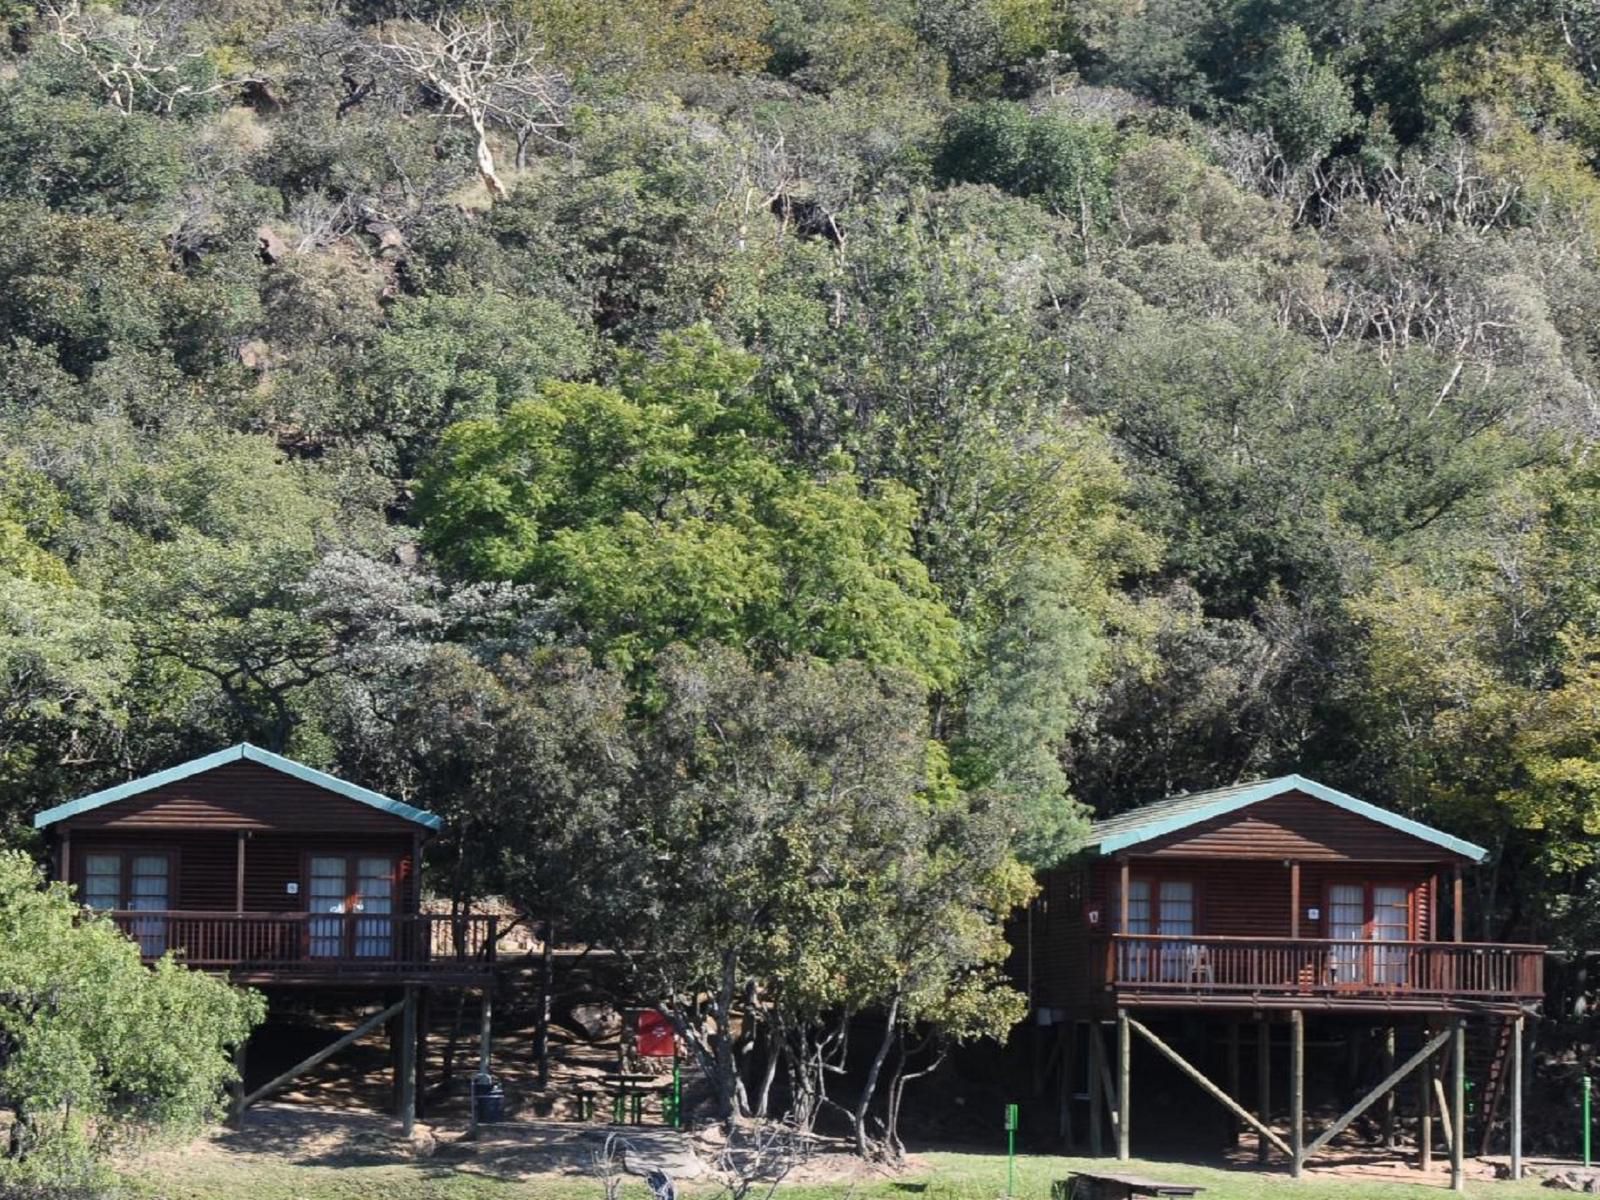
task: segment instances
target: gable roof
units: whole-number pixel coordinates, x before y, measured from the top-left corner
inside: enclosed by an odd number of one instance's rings
[[[1242,809],[1261,801],[1292,792],[1302,793],[1479,863],[1487,859],[1488,851],[1481,847],[1299,775],[1288,776],[1175,796],[1093,823],[1088,840],[1088,850],[1101,855],[1113,853]]]
[[[33,822],[35,828],[44,828],[57,822],[235,762],[248,761],[259,764],[341,796],[416,823],[430,830],[438,830],[444,824],[439,816],[246,743],[237,745],[113,787],[55,806],[36,815]]]

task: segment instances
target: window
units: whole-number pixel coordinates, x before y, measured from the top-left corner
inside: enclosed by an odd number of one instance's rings
[[[312,957],[347,957],[389,959],[393,957],[393,920],[398,864],[391,855],[313,854],[308,863],[307,911],[315,914],[309,923],[309,952]]]
[[[171,907],[172,855],[162,851],[91,851],[84,856],[81,897],[85,906],[102,911],[163,912]],[[163,916],[138,917],[125,927],[140,944],[142,953],[148,957],[159,957],[167,948],[166,921]]]

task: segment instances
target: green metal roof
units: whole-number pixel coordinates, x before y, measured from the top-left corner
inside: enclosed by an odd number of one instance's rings
[[[347,798],[373,807],[436,831],[444,824],[438,816],[247,743],[237,745],[51,808],[36,815],[33,822],[35,828],[44,828],[67,818],[239,761],[254,762]]]
[[[1489,853],[1481,847],[1299,775],[1290,775],[1274,779],[1240,784],[1167,798],[1094,823],[1088,839],[1089,851],[1104,855],[1135,846],[1279,795],[1298,791],[1481,864]]]

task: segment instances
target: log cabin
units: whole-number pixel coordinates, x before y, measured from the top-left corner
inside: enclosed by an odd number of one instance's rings
[[[1082,853],[1043,875],[1028,937],[1035,1025],[1059,1031],[1063,1132],[1071,1136],[1071,1098],[1088,1099],[1090,1144],[1097,1147],[1108,1115],[1120,1158],[1128,1156],[1133,1035],[1261,1135],[1261,1156],[1277,1145],[1289,1155],[1294,1174],[1326,1141],[1304,1142],[1304,1030],[1307,1017],[1317,1018],[1352,1047],[1383,1046],[1386,1066],[1409,1039],[1418,1052],[1399,1076],[1436,1070],[1436,1057],[1448,1050],[1455,1075],[1454,1129],[1463,1128],[1468,1019],[1488,1029],[1477,1116],[1485,1144],[1505,1098],[1512,1099],[1512,1150],[1520,1165],[1520,1067],[1524,1022],[1542,1003],[1544,946],[1466,941],[1464,873],[1488,858],[1482,847],[1304,777],[1291,776],[1172,797],[1094,823]],[[1291,1109],[1288,1139],[1269,1129],[1273,1044],[1287,1042]],[[1255,1026],[1256,1114],[1240,1104],[1240,1030]],[[1198,1059],[1220,1059],[1221,1086],[1155,1031],[1186,1031]],[[1431,1157],[1434,1086],[1425,1084],[1418,1115],[1423,1160]],[[1366,1102],[1382,1104],[1392,1136],[1397,1078]],[[1459,1184],[1464,1136],[1451,1142],[1453,1179]],[[1114,1060],[1105,1042],[1112,1024],[1117,1040]]]
[[[475,984],[494,968],[495,918],[423,914],[420,866],[423,846],[441,827],[440,817],[252,745],[242,744],[44,810],[33,821],[51,841],[54,878],[71,883],[84,906],[106,912],[153,960],[168,952],[193,967],[224,973],[240,983],[276,986],[423,982]]]
[[[291,988],[296,1011],[316,1006],[320,997],[377,1009],[347,1033],[249,1093],[244,1088],[244,1048],[240,1046],[234,1117],[359,1038],[388,1023],[396,1113],[408,1133],[419,1109],[418,1062],[426,1058],[426,1013],[430,990],[469,988],[480,994],[479,1074],[487,1078],[498,928],[495,915],[424,913],[421,868],[423,847],[443,827],[439,816],[252,745],[240,744],[45,810],[33,819],[51,847],[52,878],[70,883],[83,906],[102,912],[139,945],[146,962],[170,955],[186,965],[266,990],[270,1000]]]

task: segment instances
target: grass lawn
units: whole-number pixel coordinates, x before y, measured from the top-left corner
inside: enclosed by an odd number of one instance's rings
[[[543,1200],[604,1200],[599,1180],[556,1176],[511,1180],[478,1173],[467,1167],[438,1164],[314,1166],[254,1157],[233,1160],[207,1155],[161,1162],[160,1169],[132,1175],[133,1193],[143,1200],[369,1200],[508,1200],[532,1196]],[[1430,1185],[1312,1171],[1298,1184],[1280,1172],[1262,1174],[1162,1162],[1133,1161],[1120,1171],[1205,1187],[1205,1200],[1275,1200],[1287,1190],[1315,1200],[1444,1200],[1449,1194],[1442,1174]],[[1006,1164],[1003,1155],[938,1152],[919,1156],[924,1169],[899,1178],[869,1178],[853,1182],[785,1184],[779,1200],[998,1200],[1006,1192]],[[1052,1183],[1076,1169],[1119,1170],[1109,1161],[1026,1155],[1018,1159],[1015,1195],[1021,1200],[1049,1200]],[[1471,1179],[1468,1194],[1515,1200],[1550,1194],[1532,1180],[1515,1185]],[[631,1178],[622,1189],[625,1200],[647,1200],[647,1189]],[[689,1199],[716,1196],[715,1187],[691,1185],[680,1190]]]

